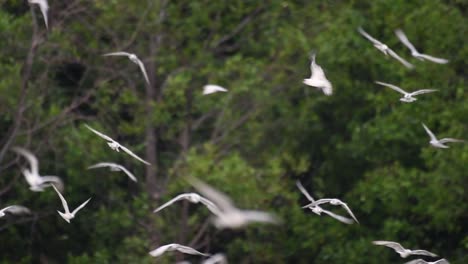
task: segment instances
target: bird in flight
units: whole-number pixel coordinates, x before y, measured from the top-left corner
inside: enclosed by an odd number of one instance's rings
[[[320,199],[305,206],[303,206],[303,208],[307,208],[312,207],[326,203],[337,206],[340,206],[347,211],[350,216],[355,220],[355,222],[359,223],[359,222],[353,213],[350,209],[347,204],[338,199],[334,198],[323,198],[325,199]]]
[[[109,167],[111,172],[112,171],[116,172],[119,171],[123,171],[132,181],[137,182],[137,178],[129,171],[124,167],[121,165],[114,163],[106,162],[102,162],[88,167],[88,169],[92,169],[105,167]]]
[[[57,210],[57,211],[60,215],[66,222],[70,223],[70,220],[74,218],[76,213],[80,210],[89,202],[91,198],[90,198],[83,203],[70,213],[70,211],[67,202],[60,192],[57,189],[53,184],[52,186],[57,193],[61,201],[65,212],[63,213]]]
[[[216,190],[207,184],[195,178],[188,178],[189,182],[201,193],[216,205],[220,212],[213,212],[215,216],[213,221],[215,226],[220,229],[225,228],[231,228],[233,229],[242,227],[252,222],[256,222],[278,224],[279,220],[274,215],[261,211],[247,210],[243,210],[236,208],[230,198],[224,194]]]
[[[376,83],[380,85],[385,86],[394,90],[404,95],[401,99],[400,97],[400,101],[409,103],[413,102],[417,100],[414,96],[427,93],[435,92],[438,90],[432,89],[423,89],[419,90],[409,93],[398,87],[394,85],[382,82],[376,81]]]
[[[404,263],[407,264],[449,264],[449,262],[445,259],[441,259],[433,262],[429,262],[422,259],[417,259]]]
[[[139,157],[127,148],[119,144],[119,143],[108,136],[96,130],[85,124],[86,129],[87,128],[102,138],[103,138],[108,141],[107,143],[111,149],[112,149],[118,152],[119,152],[121,148],[122,150],[136,159],[146,164],[147,165],[151,165],[150,163],[146,161]]]
[[[306,197],[311,203],[310,204],[303,207],[304,208],[309,208],[314,213],[318,215],[321,215],[321,213],[324,213],[339,221],[348,224],[352,224],[354,219],[350,219],[334,213],[330,211],[326,210],[322,208],[317,204],[313,204],[319,201],[315,201],[312,197],[305,189],[299,181],[298,182],[297,180],[296,185],[299,189]],[[351,213],[353,217],[355,216]]]
[[[410,63],[405,60],[398,55],[391,49],[388,46],[381,42],[371,36],[360,27],[358,29],[359,33],[373,43],[374,47],[376,47],[376,48],[387,56],[389,55],[394,58],[396,59],[406,67],[410,69],[414,68],[414,66]]]
[[[203,87],[203,95],[206,95],[218,92],[225,92],[229,91],[225,88],[218,85],[208,84]]]
[[[328,96],[332,95],[333,91],[333,88],[331,82],[327,79],[321,66],[320,66],[315,62],[316,56],[315,52],[311,57],[311,66],[310,64],[311,76],[308,78],[303,80],[303,83],[309,86],[315,87],[323,91],[324,94]]]
[[[149,252],[150,255],[154,257],[158,257],[169,251],[178,251],[186,254],[197,255],[206,256],[210,256],[210,254],[200,252],[190,247],[174,243],[170,244],[169,244],[161,246]]]
[[[25,177],[26,180],[30,186],[30,190],[37,192],[43,192],[44,188],[49,186],[54,183],[60,190],[63,190],[63,182],[59,177],[55,176],[39,176],[38,165],[39,167],[38,161],[34,154],[27,150],[23,148],[19,147],[13,147],[12,150],[18,154],[24,156],[30,165],[30,169],[23,168],[21,169],[22,173]]]
[[[48,29],[48,19],[47,14],[49,7],[47,0],[28,0],[28,3],[31,4],[37,4],[39,7],[43,16],[45,23],[46,28]]]
[[[156,213],[174,203],[178,201],[183,199],[187,200],[192,203],[200,203],[200,202],[206,206],[213,214],[218,214],[221,212],[220,211],[213,202],[203,197],[196,193],[184,193],[177,196],[161,206],[154,210],[153,212]]]
[[[430,141],[429,142],[433,147],[440,148],[448,148],[450,147],[444,144],[446,143],[451,143],[460,142],[464,142],[464,140],[452,138],[448,138],[438,139],[436,137],[428,127],[423,123],[422,124],[422,125],[427,133],[430,137]]]
[[[429,55],[418,52],[416,48],[413,45],[408,39],[404,32],[400,29],[396,29],[395,33],[399,39],[406,47],[410,49],[411,53],[412,56],[422,61],[428,60],[439,64],[445,64],[449,62],[449,60],[441,58],[434,57]]]
[[[216,253],[218,254],[213,255],[209,258],[203,261],[202,264],[226,264],[228,263],[225,255],[221,253]]]
[[[114,52],[110,53],[107,53],[102,56],[126,56],[134,63],[138,65],[147,83],[150,84],[148,76],[144,65],[142,61],[134,54],[126,52]]]
[[[17,205],[10,205],[0,210],[0,218],[4,217],[6,214],[7,213],[16,214],[14,215],[25,214],[30,214],[31,212],[29,209],[23,206]]]
[[[416,250],[406,249],[399,244],[400,243],[389,241],[373,241],[372,243],[376,245],[380,245],[388,247],[393,249],[403,258],[405,258],[411,255],[424,255],[426,256],[437,257],[437,255],[428,251],[424,250]]]

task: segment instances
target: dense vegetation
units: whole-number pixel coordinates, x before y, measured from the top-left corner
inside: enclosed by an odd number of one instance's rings
[[[435,149],[428,144],[429,138],[421,125],[422,121],[439,136],[468,138],[467,58],[468,6],[465,1],[450,0],[308,1],[271,0],[265,1],[154,0],[126,1],[83,0],[49,1],[49,31],[45,27],[39,9],[22,0],[3,0],[0,5],[0,207],[15,204],[25,205],[35,212],[28,216],[10,216],[0,219],[0,263],[172,263],[176,260],[188,259],[197,262],[201,258],[169,253],[156,260],[147,253],[159,245],[175,242],[213,253],[224,252],[232,263],[404,263],[391,249],[372,245],[371,240],[395,240],[407,247],[428,249],[456,264],[468,263],[468,202],[467,186],[468,144],[454,144],[450,149]],[[217,230],[210,224],[208,211],[201,206],[182,202],[154,215],[151,211],[177,194],[193,190],[184,178],[188,174],[207,182],[231,196],[239,207],[260,209],[276,213],[284,220],[282,226],[253,225],[239,231]],[[24,146],[39,156],[41,173],[61,176],[66,184],[64,193],[72,208],[92,196],[91,202],[68,225],[57,213],[62,204],[54,191],[34,192],[29,190],[20,170],[26,162],[9,149],[14,146]],[[360,225],[346,225],[326,216],[318,216],[301,208],[306,202],[294,184],[299,179],[315,198],[336,197],[347,202],[360,221]],[[334,93],[330,98],[301,82],[309,75],[309,54],[317,51],[317,60],[334,86]],[[88,124],[118,140],[152,163],[149,167],[123,154],[112,151],[103,140],[84,128]],[[393,32],[401,27],[421,52],[450,59],[446,65],[418,61],[398,40]],[[395,60],[384,56],[355,30],[360,26],[417,67],[409,71]],[[436,93],[421,96],[417,102],[406,104],[399,101],[399,93],[377,85],[373,81],[392,83],[410,91],[423,88],[439,89]],[[122,174],[85,168],[100,161],[118,162],[134,172],[139,181],[135,184]],[[122,50],[137,54],[145,64],[152,85],[146,85],[137,66],[124,57],[101,57],[105,53]],[[202,96],[202,86],[213,82],[228,88],[230,92]]]

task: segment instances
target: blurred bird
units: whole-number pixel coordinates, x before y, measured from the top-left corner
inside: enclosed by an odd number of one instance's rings
[[[124,167],[121,165],[114,163],[106,162],[102,162],[88,167],[88,169],[92,169],[105,167],[109,167],[111,172],[112,171],[116,172],[119,171],[123,171],[132,181],[137,182],[137,178],[129,171]]]
[[[214,214],[220,214],[220,211],[213,202],[203,197],[196,193],[185,193],[177,196],[161,206],[154,210],[153,212],[156,213],[170,205],[180,200],[185,199],[192,203],[197,203],[201,202],[203,204]]]
[[[102,56],[126,56],[134,63],[138,65],[147,83],[150,84],[148,76],[144,65],[142,61],[134,54],[126,52],[114,52],[110,53],[107,53]]]
[[[190,247],[181,245],[180,244],[172,243],[173,244],[168,244],[157,248],[148,253],[154,257],[158,257],[169,251],[178,251],[186,254],[197,255],[206,256],[210,256],[210,254],[204,253],[202,253]]]
[[[447,143],[464,142],[464,140],[452,138],[448,138],[438,139],[436,137],[423,122],[422,125],[427,133],[430,137],[430,141],[429,142],[433,147],[440,148],[449,148],[449,146],[443,144]]]
[[[372,37],[360,27],[358,29],[359,33],[365,37],[370,41],[373,43],[374,47],[375,47],[387,56],[388,55],[396,59],[406,67],[410,69],[414,68],[414,66],[399,56],[392,50],[388,47],[388,46]]]
[[[24,214],[30,214],[31,212],[29,209],[23,206],[17,205],[10,205],[12,206],[8,206],[0,210],[0,218],[5,216],[7,212],[8,213],[15,214],[15,215]]]
[[[340,206],[347,211],[356,222],[359,223],[359,222],[353,213],[350,209],[347,204],[338,199],[334,198],[330,199],[331,198],[323,198],[325,199],[320,199],[305,206],[302,207],[305,208],[317,206],[322,204],[327,203],[332,204],[330,205]]]
[[[423,89],[419,90],[409,93],[398,87],[394,85],[377,81],[375,82],[380,85],[385,86],[394,90],[404,95],[404,97],[400,98],[400,101],[405,102],[409,102],[407,103],[413,102],[417,100],[414,96],[427,93],[435,92],[438,90],[432,89]]]
[[[52,185],[52,186],[57,193],[61,201],[65,212],[63,213],[57,210],[57,211],[60,215],[66,222],[70,223],[70,220],[74,218],[76,213],[84,207],[91,199],[92,198],[90,198],[83,203],[72,212],[70,214],[69,208],[67,202],[60,192],[58,191],[54,185]]]
[[[396,29],[395,33],[400,40],[404,45],[410,49],[411,53],[412,56],[422,61],[428,60],[439,64],[445,64],[449,62],[448,60],[441,58],[439,58],[424,54],[418,52],[416,48],[410,42],[407,37],[401,29]]]
[[[108,141],[107,143],[111,149],[115,150],[115,151],[119,152],[119,149],[123,149],[122,150],[136,159],[146,164],[147,165],[151,165],[150,163],[146,161],[139,157],[127,148],[119,144],[119,143],[108,136],[96,130],[85,124],[86,129],[87,128],[99,136],[103,138]]]
[[[209,258],[203,261],[202,264],[228,264],[227,260],[225,255],[221,253],[219,253],[214,255],[213,255]]]
[[[404,263],[407,264],[449,264],[449,262],[445,259],[441,259],[434,262],[429,262],[422,259],[417,259]]]
[[[316,202],[312,197],[305,189],[299,181],[297,181],[296,184],[299,189],[306,197],[310,202],[311,200],[311,204],[305,206],[302,208],[308,208],[314,213],[320,216],[322,212],[341,222],[348,224],[352,224],[353,220],[334,213],[330,211],[324,209],[319,206],[319,205],[313,203],[317,203]]]
[[[393,249],[403,258],[405,258],[411,255],[422,255],[434,257],[437,257],[437,255],[428,251],[424,250],[414,250],[406,249],[399,244],[400,243],[389,241],[373,241],[372,243],[376,245],[380,245],[392,248]]]
[[[241,210],[235,207],[232,202],[231,199],[224,194],[216,190],[210,186],[195,178],[188,178],[189,182],[201,193],[215,204],[219,210],[219,212],[215,213],[214,224],[218,229],[227,228],[231,228],[233,229],[242,227],[252,222],[256,222],[278,224],[279,220],[274,215],[261,211],[245,210]]]
[[[206,95],[218,92],[225,92],[229,91],[225,88],[217,85],[208,84],[203,87],[203,95]]]
[[[28,3],[31,4],[37,4],[39,7],[43,16],[45,23],[46,28],[48,29],[48,19],[47,14],[49,7],[47,0],[28,0]]]
[[[311,59],[311,66],[310,64],[311,76],[307,79],[303,79],[303,83],[309,86],[315,87],[322,90],[324,94],[328,96],[332,95],[333,91],[332,85],[328,79],[326,77],[322,68],[322,67],[315,63],[316,54],[312,54]]]
[[[53,183],[61,190],[63,190],[63,182],[59,177],[55,176],[39,176],[38,166],[39,166],[37,158],[29,151],[23,148],[19,147],[13,147],[12,150],[18,154],[22,155],[26,158],[30,165],[30,170],[25,168],[21,169],[22,173],[25,177],[26,180],[30,186],[30,190],[37,192],[43,192],[44,188],[49,186]]]

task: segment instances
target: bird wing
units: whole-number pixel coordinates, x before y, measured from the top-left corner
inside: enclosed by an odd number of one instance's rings
[[[216,204],[218,208],[222,211],[226,211],[230,210],[235,209],[231,199],[228,196],[213,188],[207,184],[193,177],[188,177],[188,181],[201,193],[207,198],[211,201]]]
[[[142,72],[147,83],[150,84],[150,83],[145,67],[143,63],[139,58],[137,62],[139,67]]]
[[[312,197],[305,189],[302,184],[298,181],[296,181],[296,185],[302,193],[307,199],[313,203],[316,201],[312,198]]]
[[[225,255],[220,253],[213,255],[209,258],[203,261],[202,264],[227,264],[227,260]]]
[[[190,247],[181,245],[178,245],[175,249],[183,253],[188,254],[195,255],[210,256],[210,254],[200,252]]]
[[[411,250],[411,254],[414,255],[424,255],[426,256],[437,257],[437,255],[431,252],[424,250]]]
[[[218,85],[216,85],[208,84],[203,87],[203,94],[205,95],[217,92],[226,92],[229,91],[225,88]]]
[[[125,56],[129,57],[131,54],[127,52],[110,52],[112,53],[108,53],[101,55],[104,56]]]
[[[453,142],[451,143],[458,142],[465,142],[464,140],[452,138],[442,138],[444,139],[440,139],[439,142],[443,144],[446,143],[448,143]]]
[[[153,213],[157,213],[159,211],[180,200],[185,199],[191,195],[190,193],[184,193],[186,194],[181,194],[172,199],[164,204],[153,211]]]
[[[85,124],[86,129],[87,128],[99,136],[107,140],[107,141],[114,142],[116,141],[114,140],[110,137],[96,130]]]
[[[422,94],[434,92],[439,91],[435,89],[421,89],[423,90],[418,90],[411,93],[412,96],[414,96]]]
[[[410,49],[412,53],[414,53],[419,54],[419,53],[416,49],[408,39],[407,37],[401,29],[397,29],[396,31],[395,29],[395,33],[399,39],[404,45]]]
[[[428,264],[428,262],[422,259],[414,259],[416,260],[412,260],[408,262],[405,262],[405,264]]]
[[[373,241],[373,244],[378,245],[386,246],[391,248],[395,250],[398,253],[404,252],[405,250],[405,248],[401,246],[402,245],[396,242],[388,241]]]
[[[436,137],[424,123],[422,123],[422,125],[429,136],[430,136],[431,140],[439,141],[438,140]]]
[[[31,174],[35,175],[39,175],[38,170],[38,161],[35,155],[30,152],[30,151],[20,147],[13,147],[12,150],[19,154],[24,156],[28,161],[30,165],[31,170]]]
[[[52,186],[58,195],[62,203],[63,207],[65,211],[65,213],[70,213],[68,205],[65,199],[62,195],[57,189],[55,186],[55,185],[52,184]]]
[[[252,222],[259,222],[266,223],[279,224],[280,220],[275,216],[269,213],[261,211],[253,210],[242,210],[240,213],[244,216],[247,221]]]
[[[359,222],[351,210],[347,204],[341,201],[340,202],[341,207],[343,207],[354,220],[358,223],[359,223]]]
[[[48,0],[40,0],[38,3],[39,6],[44,19],[46,28],[48,29],[48,19],[47,14],[49,7],[47,1]]]
[[[200,196],[200,202],[206,206],[209,210],[212,213],[218,216],[221,214],[221,210],[211,201],[205,198]]]
[[[64,187],[63,181],[58,177],[56,176],[43,176],[40,178],[43,184],[46,183],[52,183],[49,185],[56,185],[56,188],[61,191],[63,191]]]
[[[322,212],[327,214],[332,217],[344,223],[348,224],[352,224],[353,222],[353,220],[342,216],[334,213],[330,211],[322,209]]]
[[[73,210],[72,215],[74,215],[85,206],[86,206],[86,204],[92,199],[90,198],[87,200],[79,206]]]
[[[359,33],[375,44],[384,45],[384,44],[371,36],[360,27],[358,29]]]
[[[88,167],[87,169],[92,169],[106,167],[118,167],[118,164],[107,162],[100,162]]]
[[[12,205],[0,210],[0,211],[7,212],[14,214],[28,214],[32,212],[27,208],[23,206],[17,205]]]
[[[402,58],[398,55],[392,50],[389,47],[388,50],[388,54],[399,61],[401,63],[406,67],[410,69],[413,69],[414,67],[413,65]]]
[[[449,262],[445,259],[442,259],[438,260],[432,263],[435,264],[449,264]]]
[[[402,89],[401,88],[394,85],[378,81],[375,82],[375,83],[380,85],[385,86],[394,90],[398,92],[403,94],[407,94],[407,92]]]
[[[155,257],[156,257],[160,256],[166,252],[169,248],[177,244],[166,244],[168,245],[164,245],[159,247],[155,249],[148,253],[152,256]]]
[[[121,145],[120,144],[120,148],[128,154],[147,165],[151,165],[150,163],[144,160],[135,154],[127,148]]]
[[[427,60],[440,64],[445,64],[449,62],[449,60],[441,58],[434,57],[426,54],[420,54],[416,57],[420,57]]]
[[[137,179],[134,174],[133,174],[127,169],[121,165],[118,165],[117,163],[117,167],[123,171],[132,181],[137,182],[138,182]]]

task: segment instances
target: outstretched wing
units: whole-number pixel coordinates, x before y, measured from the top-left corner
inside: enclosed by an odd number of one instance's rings
[[[420,54],[417,56],[433,62],[440,64],[445,64],[449,62],[449,60],[441,58],[434,57],[426,54]]]
[[[343,207],[354,220],[358,223],[359,223],[359,222],[349,207],[346,203],[340,201],[341,203],[340,202],[341,207]]]
[[[55,185],[56,187],[59,191],[63,191],[64,190],[64,186],[63,182],[59,177],[55,176],[44,176],[40,178],[43,184],[42,185],[46,184]]]
[[[322,209],[322,212],[327,214],[332,217],[344,223],[348,224],[352,224],[354,222],[353,220],[342,216],[334,213],[330,211]]]
[[[437,257],[437,255],[431,252],[424,250],[412,250],[411,253],[413,255],[422,255],[434,257]]]
[[[86,124],[85,125],[86,129],[87,128],[99,136],[107,140],[108,141],[113,142],[116,140],[114,140],[108,136],[92,128]]]
[[[190,247],[181,245],[178,245],[176,249],[177,250],[183,253],[188,254],[195,255],[210,256],[210,254],[200,252]]]
[[[384,44],[371,36],[360,27],[358,29],[359,33],[365,37],[373,43],[376,44],[380,45],[384,45]]]
[[[0,210],[0,211],[12,213],[10,214],[29,214],[32,212],[29,209],[23,206],[17,205],[12,205]]]
[[[311,197],[311,196],[305,189],[302,184],[298,181],[296,181],[296,185],[302,193],[307,199],[313,203],[316,201]]]
[[[128,154],[147,165],[151,165],[150,163],[144,160],[135,154],[127,148],[121,145],[120,144],[120,148]]]
[[[191,194],[187,193],[189,194],[185,193],[187,194],[181,194],[172,199],[164,204],[153,211],[153,213],[156,213],[174,203],[180,200],[185,199],[191,195]]]
[[[188,177],[188,181],[201,193],[206,197],[212,202],[216,204],[218,208],[222,211],[230,210],[234,208],[233,204],[230,198],[226,195],[217,190],[216,190],[207,184],[197,179],[192,177]]]
[[[430,93],[438,91],[439,90],[431,89],[421,89],[423,90],[419,90],[411,93],[412,96],[420,95],[421,94]]]
[[[137,182],[138,182],[137,179],[134,174],[133,174],[127,169],[121,165],[116,164],[118,168],[124,172],[132,181]]]
[[[428,264],[428,262],[422,259],[414,259],[416,260],[412,260],[408,262],[405,262],[405,264]]]
[[[411,50],[412,53],[419,53],[416,49],[408,39],[407,37],[401,29],[397,29],[396,31],[395,29],[395,33],[402,43]]]
[[[405,248],[401,246],[402,245],[396,242],[388,241],[373,241],[372,243],[376,245],[380,245],[389,247],[393,249],[398,253],[404,252],[405,250]]]
[[[63,207],[65,211],[65,213],[69,213],[70,212],[69,209],[68,205],[65,199],[62,195],[52,183],[52,186],[58,195],[62,203]]]
[[[388,54],[399,61],[401,63],[406,67],[410,69],[413,69],[414,67],[413,65],[402,58],[398,55],[392,50],[389,47],[388,50]]]
[[[78,207],[73,210],[72,215],[74,215],[86,205],[91,199],[90,197],[88,200],[87,200]]]
[[[375,83],[380,85],[385,86],[394,90],[398,92],[403,94],[407,94],[407,92],[402,89],[401,88],[394,85],[378,81],[375,82]]]
[[[113,167],[117,165],[118,164],[107,162],[100,162],[88,167],[87,169],[92,169],[106,167]]]
[[[158,257],[165,253],[168,249],[177,244],[168,244],[159,247],[155,249],[148,253],[150,254],[150,255],[154,257]]]
[[[31,170],[31,174],[35,175],[39,175],[38,168],[38,161],[34,154],[33,155],[30,151],[20,147],[13,147],[12,150],[21,155],[25,157],[28,161],[30,165]]]
[[[139,58],[138,60],[138,64],[141,71],[147,83],[150,84],[149,80],[145,67],[143,63]]]
[[[127,57],[131,55],[130,53],[126,52],[111,52],[113,53],[108,53],[101,55],[104,56],[127,56]]]
[[[209,210],[212,213],[216,215],[220,215],[221,213],[220,209],[212,202],[209,200],[205,198],[200,196],[200,202],[206,206]]]
[[[47,1],[48,0],[39,0],[38,4],[40,8],[41,12],[43,16],[46,28],[48,29],[48,18],[47,14],[49,7]]]
[[[422,123],[422,125],[429,136],[430,136],[431,140],[433,140],[437,141],[437,138],[436,137],[424,123]]]
[[[452,138],[442,138],[444,139],[440,139],[439,142],[443,144],[446,143],[450,143],[450,142],[454,143],[459,142],[465,142],[464,140]]]
[[[225,255],[220,253],[216,253],[218,254],[213,255],[209,258],[203,261],[202,264],[226,264],[228,263]]]
[[[277,217],[272,214],[266,212],[253,210],[244,210],[240,213],[242,213],[247,221],[251,222],[270,223],[274,224],[278,224],[281,222],[280,221]]]

